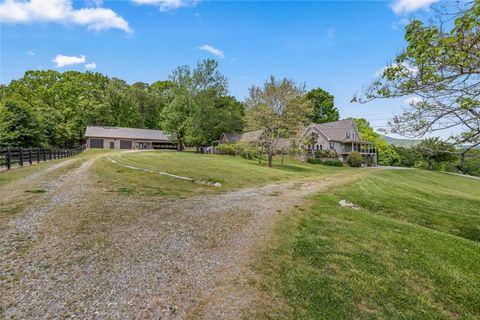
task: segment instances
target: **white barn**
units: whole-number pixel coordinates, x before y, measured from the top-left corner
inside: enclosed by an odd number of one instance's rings
[[[87,148],[120,149],[177,149],[177,144],[170,141],[167,135],[163,131],[158,130],[131,128],[113,127],[89,126],[86,129],[85,135]]]

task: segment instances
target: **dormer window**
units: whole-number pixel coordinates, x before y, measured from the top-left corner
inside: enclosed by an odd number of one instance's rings
[[[350,139],[350,132],[347,131],[346,134],[346,138],[349,139]]]

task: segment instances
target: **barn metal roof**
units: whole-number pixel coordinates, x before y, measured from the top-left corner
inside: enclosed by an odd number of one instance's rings
[[[85,134],[85,137],[108,138],[121,138],[141,140],[146,140],[167,141],[169,140],[167,135],[163,131],[159,130],[146,129],[132,128],[112,127],[94,126],[87,126]]]

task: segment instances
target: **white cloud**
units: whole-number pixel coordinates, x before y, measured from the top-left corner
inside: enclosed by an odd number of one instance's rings
[[[200,0],[130,0],[137,4],[142,5],[152,5],[157,6],[159,7],[161,11],[165,11],[169,10],[176,9],[183,7],[188,7],[196,5],[199,1]]]
[[[85,63],[86,59],[86,55],[74,56],[67,56],[59,54],[52,60],[54,62],[56,67],[59,68],[72,65],[81,64]]]
[[[219,49],[211,46],[209,45],[203,45],[196,48],[200,50],[206,51],[218,57],[223,58],[225,57],[223,52]]]
[[[394,12],[399,15],[401,14],[408,13],[416,11],[420,9],[426,9],[432,4],[438,1],[439,0],[396,0],[392,3],[391,7]]]
[[[403,101],[406,103],[410,105],[416,105],[421,102],[423,101],[423,99],[419,97],[411,97]]]
[[[84,66],[85,68],[90,70],[91,69],[95,69],[97,66],[95,62],[93,62],[91,63],[85,64]]]
[[[35,54],[32,50],[29,50],[24,53],[31,56],[32,56],[36,55]]]
[[[416,66],[412,66],[405,62],[400,63],[402,64],[395,63],[385,66],[379,70],[375,72],[374,77],[378,77],[382,76],[384,72],[387,68],[391,68],[402,67],[401,70],[404,75],[407,76],[411,75],[414,76],[419,72],[418,68]]]
[[[86,26],[89,29],[98,30],[114,28],[122,30],[129,33],[131,32],[128,22],[122,17],[110,9],[97,7],[77,9],[73,8],[72,0],[30,0],[26,1],[14,0],[5,0],[0,6],[0,22],[13,24],[18,23],[33,23],[37,22],[44,23],[52,22],[66,24],[74,24]]]
[[[86,2],[87,6],[92,7],[99,7],[103,5],[103,0],[86,0]]]

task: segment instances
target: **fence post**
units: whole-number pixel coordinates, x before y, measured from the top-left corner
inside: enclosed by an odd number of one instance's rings
[[[45,163],[46,161],[46,150],[47,149],[43,148],[43,159]]]
[[[19,165],[22,166],[23,166],[23,147],[20,147],[19,160]]]
[[[37,156],[37,165],[40,161],[40,156],[39,149],[37,146],[36,150]]]
[[[33,154],[31,146],[29,149],[29,164],[32,165],[32,160]]]
[[[49,149],[49,160],[52,160],[52,149]]]
[[[7,151],[5,155],[5,161],[7,169],[9,170],[11,166],[11,152],[10,147],[7,147]]]

